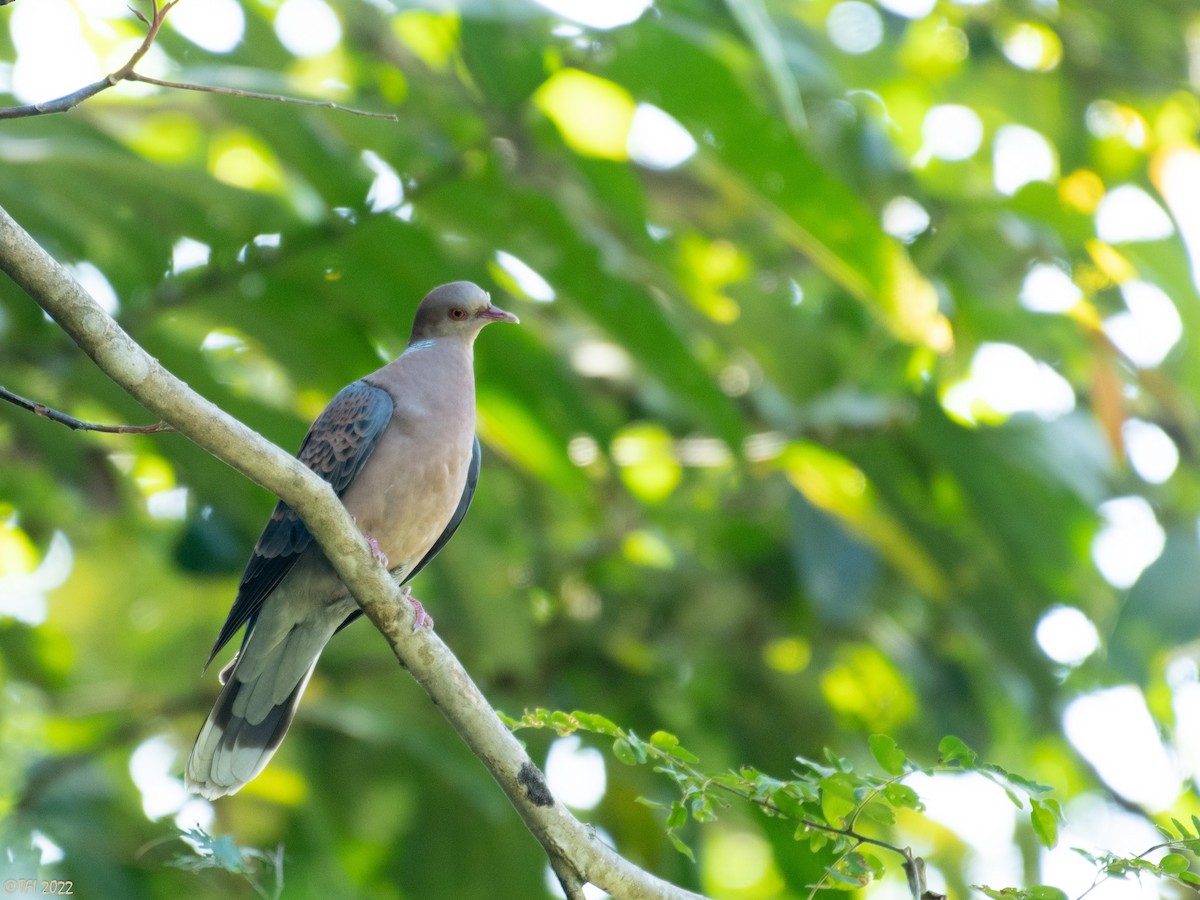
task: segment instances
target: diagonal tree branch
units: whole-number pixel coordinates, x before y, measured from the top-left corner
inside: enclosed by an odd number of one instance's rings
[[[146,353],[29,234],[0,207],[0,268],[30,295],[110,377],[141,404],[216,457],[288,502],[300,515],[363,610],[388,641],[400,663],[407,668],[503,790],[530,831],[542,845],[570,898],[582,897],[582,884],[593,883],[614,897],[635,900],[703,900],[701,896],[665,882],[621,857],[550,794],[543,776],[446,645],[431,630],[413,631],[413,607],[399,598],[399,589],[376,559],[330,486],[296,459],[197,394]]]
[[[83,102],[123,81],[139,82],[166,88],[185,90],[276,102],[325,108],[365,117],[399,121],[397,114],[368,111],[346,106],[334,102],[309,99],[222,87],[161,80],[138,73],[134,70],[153,44],[168,13],[181,0],[168,0],[160,6],[158,0],[151,0],[152,14],[150,19],[134,9],[135,15],[149,27],[143,41],[122,67],[95,82],[66,95],[52,100],[15,107],[0,107],[0,119],[24,118],[70,111]]]

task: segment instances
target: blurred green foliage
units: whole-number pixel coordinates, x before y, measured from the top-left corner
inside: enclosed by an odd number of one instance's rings
[[[245,35],[229,53],[208,53],[167,25],[158,42],[167,78],[307,96],[399,114],[399,122],[208,94],[115,87],[66,115],[4,121],[0,131],[0,203],[57,258],[111,285],[121,324],[174,374],[288,449],[334,391],[401,351],[418,298],[444,280],[474,279],[522,317],[522,328],[487,333],[476,348],[484,474],[468,521],[416,586],[446,638],[499,709],[585,709],[645,735],[666,729],[716,769],[750,765],[785,778],[800,757],[869,760],[866,735],[885,732],[929,764],[941,735],[958,734],[989,758],[1071,796],[1106,789],[1060,730],[1064,703],[1101,685],[1140,685],[1165,735],[1175,726],[1168,664],[1195,657],[1200,359],[1188,346],[1200,319],[1194,272],[1178,230],[1145,242],[1101,241],[1093,217],[1106,191],[1132,184],[1163,203],[1168,163],[1196,152],[1199,16],[1188,0],[931,3],[906,17],[881,7],[821,0],[663,0],[630,24],[606,30],[572,24],[529,2],[337,3],[342,40],[318,57],[295,58],[272,30],[277,3],[242,0]],[[58,529],[67,535],[74,563],[39,625],[0,613],[0,810],[5,845],[27,853],[34,831],[65,852],[44,869],[89,897],[256,897],[257,884],[222,871],[173,869],[175,829],[131,777],[132,754],[187,749],[217,689],[199,670],[273,499],[179,437],[76,434],[6,405],[0,409],[0,594],[24,592]],[[285,897],[533,897],[545,895],[545,859],[481,768],[365,624],[330,644],[281,753],[242,795],[219,802],[213,830],[252,848],[284,847]],[[634,798],[673,804],[672,786],[641,768],[612,767],[594,820],[622,853],[664,877],[718,897],[803,897],[833,859],[749,810],[677,834],[698,851],[695,865],[664,838],[662,815]],[[0,384],[86,420],[146,421],[11,282],[0,283]],[[1074,408],[1044,415],[949,402],[981,345],[1014,344],[1071,384]],[[1164,552],[1128,592],[1108,586],[1090,556],[1104,499],[1144,496],[1167,534]],[[1183,337],[1160,363],[1137,365],[1099,327],[1127,307],[1120,288],[1134,279],[1163,289],[1182,320]],[[1081,609],[1099,629],[1105,648],[1074,668],[1052,662],[1034,641],[1037,622],[1057,604]],[[1121,427],[1132,417],[1159,425],[1181,455],[1170,479],[1150,484],[1126,463]],[[1001,191],[999,134],[1014,124],[1040,133],[1054,160],[1042,179]],[[1036,264],[1054,265],[1079,295],[1059,313],[1036,312],[1018,300]],[[86,39],[115,60],[143,26],[120,8],[79,17]],[[905,820],[958,896],[970,857],[958,837]],[[965,135],[929,132],[930,110],[948,105],[974,110],[982,143],[960,160],[932,151]],[[672,132],[648,130],[650,149],[626,140],[648,105],[669,114],[696,142],[687,160],[656,161]],[[6,22],[29,0],[0,12],[0,89],[18,56]],[[925,211],[909,229],[881,224],[898,197]],[[726,876],[754,851],[765,857],[761,878],[737,885]],[[1017,834],[1029,871],[1038,871],[1033,842]],[[1175,811],[1186,819],[1199,805],[1187,791]],[[550,739],[528,736],[539,761]]]

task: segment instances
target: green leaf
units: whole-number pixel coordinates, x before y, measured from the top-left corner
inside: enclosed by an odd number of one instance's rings
[[[680,743],[678,738],[674,735],[664,731],[655,731],[650,738],[650,744],[655,747],[662,750],[669,751]]]
[[[1196,837],[1190,833],[1186,825],[1184,825],[1178,818],[1173,818],[1170,820],[1181,838],[1185,840]]]
[[[700,758],[686,749],[682,745],[677,745],[668,751],[671,756],[683,762],[694,766],[700,762]]]
[[[941,762],[946,765],[957,763],[962,767],[968,769],[975,768],[977,754],[964,742],[956,736],[949,735],[942,738],[938,746]]]
[[[825,871],[835,885],[857,888],[864,886],[869,879],[862,876],[856,876],[842,871],[833,867],[826,866]]]
[[[580,711],[572,711],[571,716],[578,722],[580,727],[595,733],[615,737],[621,736],[622,730],[614,723],[602,715]]]
[[[823,780],[821,786],[821,803],[822,813],[827,821],[832,824],[839,825],[844,824],[846,818],[854,812],[858,804],[854,794],[854,787],[844,775],[839,774]]]
[[[1050,786],[1041,784],[1018,774],[1009,772],[998,767],[994,767],[996,771],[1013,784],[1018,786],[1031,794],[1041,794],[1048,793],[1054,789]]]
[[[802,768],[809,770],[819,777],[827,777],[835,773],[837,770],[823,765],[800,755],[795,757],[796,762],[800,764]]]
[[[1067,896],[1065,892],[1056,887],[1048,885],[1035,885],[1027,890],[1025,893],[1031,900],[1067,900]]]
[[[1031,800],[1032,808],[1030,815],[1031,825],[1040,842],[1047,848],[1053,848],[1058,842],[1058,818],[1053,810],[1041,801]]]
[[[634,733],[630,732],[625,737],[629,744],[635,758],[639,764],[645,764],[649,757],[647,751],[647,746],[645,742],[639,738]]]
[[[639,796],[635,798],[635,802],[652,809],[666,809],[670,808],[669,805],[661,802],[652,800],[644,796]]]
[[[853,764],[848,758],[840,756],[827,746],[824,751],[827,760],[835,767],[836,771],[844,773],[848,773],[852,772],[854,768]]]
[[[1006,786],[1003,789],[1006,796],[1011,803],[1018,809],[1024,809],[1024,801],[1020,795],[1011,788]]]
[[[807,825],[801,824],[796,829],[793,836],[794,841],[807,840],[809,845],[809,851],[814,854],[822,850],[829,841],[827,834],[821,831],[814,829],[810,829]]]
[[[507,715],[500,710],[496,710],[496,713],[503,723],[509,730],[514,731],[518,730],[523,727],[522,722]]]
[[[694,864],[695,860],[694,853],[690,847],[672,831],[668,831],[668,837],[676,850],[689,858]]]
[[[891,807],[878,801],[868,803],[861,807],[859,813],[860,817],[884,826],[890,826],[895,824],[896,818],[894,811]]]
[[[694,798],[690,803],[690,809],[692,818],[699,823],[705,823],[715,821],[718,816],[713,808],[713,798],[707,795],[703,796]]]
[[[619,761],[630,766],[636,766],[640,762],[631,745],[628,739],[624,738],[618,738],[613,742],[612,749],[613,753]]]
[[[798,820],[805,818],[805,810],[803,804],[785,788],[774,791],[770,796],[770,801],[780,814],[787,818]]]
[[[883,876],[884,872],[884,864],[878,857],[871,853],[865,852],[859,854],[863,863],[866,867],[872,877],[877,879]]]
[[[1160,860],[1158,864],[1163,871],[1170,875],[1177,876],[1188,870],[1190,866],[1190,862],[1186,856],[1176,853],[1171,853],[1166,855]]]
[[[676,801],[671,807],[666,823],[667,829],[673,829],[678,828],[687,823],[688,817],[688,813],[686,807],[681,803]]]
[[[885,786],[882,792],[887,801],[896,807],[913,809],[919,811],[925,807],[917,792],[906,784],[892,783]]]
[[[870,750],[875,759],[884,771],[892,775],[899,775],[904,773],[906,769],[907,757],[905,753],[890,736],[883,734],[873,734],[868,739]]]

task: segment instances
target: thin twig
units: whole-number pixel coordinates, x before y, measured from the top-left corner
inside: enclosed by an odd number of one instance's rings
[[[365,117],[399,122],[399,116],[391,113],[373,112],[346,106],[330,101],[324,101],[229,88],[163,80],[140,74],[134,70],[155,41],[167,14],[181,0],[168,0],[160,6],[158,0],[151,0],[152,15],[149,19],[135,9],[134,14],[149,27],[144,40],[122,67],[95,82],[56,99],[22,106],[0,107],[0,120],[68,112],[83,102],[123,81],[144,83],[160,87],[323,108]]]
[[[151,0],[152,16],[151,20],[148,24],[148,31],[143,41],[126,63],[110,77],[119,80],[125,79],[132,75],[135,67],[147,53],[155,40],[168,12],[177,4],[180,0],[169,0],[160,7],[158,0]],[[143,15],[142,20],[146,21]]]
[[[0,119],[9,119],[27,117],[68,111],[87,99],[112,86],[115,82],[110,80],[112,76],[107,77],[65,96],[49,101],[22,106],[0,108]]]
[[[123,434],[151,434],[175,432],[175,428],[162,421],[151,425],[106,425],[86,422],[49,407],[41,403],[27,399],[0,386],[0,399],[6,400],[37,415],[66,426],[73,430]]]
[[[242,98],[325,108],[365,117],[397,121],[401,120],[397,114],[369,111],[342,105],[335,102],[300,98],[225,87],[211,86],[163,80],[131,72],[125,80],[144,83],[166,88],[211,93]]]

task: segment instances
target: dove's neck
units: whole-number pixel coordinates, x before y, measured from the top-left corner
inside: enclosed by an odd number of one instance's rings
[[[395,362],[403,361],[424,365],[436,359],[444,363],[454,360],[467,360],[468,364],[473,357],[473,340],[463,340],[461,336],[455,335],[419,339],[409,343],[402,354]]]
[[[473,386],[473,342],[464,340],[456,335],[420,339],[409,344],[402,355],[384,370],[395,369],[398,375],[401,370],[419,381],[429,379],[435,382],[441,382],[451,389]]]
[[[471,342],[443,337],[412,342],[402,355],[364,380],[385,390],[392,396],[397,417],[411,420],[429,415],[436,411],[443,417],[461,408],[464,428],[473,433],[474,397],[473,353]]]
[[[396,421],[408,422],[407,427],[416,427],[416,422],[436,420],[448,434],[458,434],[468,445],[475,431],[475,377],[471,342],[441,338],[413,343],[397,358],[365,378],[366,382],[386,391],[391,395]]]

